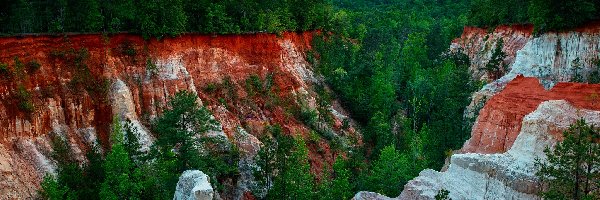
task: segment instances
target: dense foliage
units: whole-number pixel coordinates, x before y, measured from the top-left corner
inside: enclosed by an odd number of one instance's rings
[[[556,30],[563,30],[579,26],[591,20],[596,20],[600,18],[600,1],[594,0],[570,0],[566,1],[562,0],[473,0],[469,15],[469,24],[477,26],[487,26],[492,27],[504,24],[520,24],[529,23],[534,24],[536,31],[540,32]]]
[[[600,129],[587,123],[582,119],[570,126],[568,130],[563,133],[564,140],[556,145],[553,150],[546,148],[544,152],[547,156],[547,160],[536,160],[536,165],[540,168],[537,175],[544,184],[544,190],[541,195],[546,199],[596,199],[600,198],[600,146],[597,142],[600,137]]]
[[[53,136],[53,157],[58,163],[57,176],[47,175],[42,183],[41,196],[48,199],[172,199],[178,178],[184,170],[193,169],[201,169],[211,176],[211,180],[220,180],[233,177],[238,173],[236,165],[238,157],[236,148],[219,137],[206,136],[207,131],[215,129],[216,121],[210,117],[210,112],[196,104],[196,95],[182,90],[169,100],[168,108],[164,112],[153,124],[153,131],[156,135],[157,140],[148,151],[142,151],[135,126],[130,123],[121,123],[116,117],[113,123],[113,129],[111,133],[111,147],[104,157],[96,147],[88,152],[87,157],[88,162],[83,164],[76,160],[72,150],[64,139],[58,134]],[[214,185],[218,186],[218,181],[213,181]],[[201,151],[198,147],[207,148]]]
[[[96,0],[8,0],[3,2],[0,8],[0,33],[10,34],[31,33],[97,32],[118,32],[123,31],[140,33],[147,37],[153,36],[160,37],[167,35],[173,36],[185,32],[216,33],[222,34],[229,33],[256,32],[280,32],[286,30],[312,30],[325,27],[328,21],[332,7],[326,0],[246,0],[242,1],[228,0],[215,1],[203,0],[157,0],[153,1],[133,0],[110,0],[106,1]]]
[[[363,166],[353,170],[358,180],[352,181],[354,190],[378,191],[391,196],[397,195],[401,190],[402,185],[415,176],[424,168],[440,168],[451,149],[458,149],[469,135],[469,128],[465,124],[463,117],[464,107],[468,105],[470,93],[476,89],[477,83],[471,82],[468,70],[469,61],[463,53],[445,53],[451,40],[459,35],[466,20],[468,1],[427,1],[411,2],[395,1],[391,2],[373,1],[337,1],[339,8],[334,14],[332,25],[333,34],[325,34],[320,38],[315,39],[315,52],[317,71],[322,74],[337,96],[351,112],[353,117],[362,125],[364,139],[366,143],[363,153],[367,160],[375,160],[368,166]]]

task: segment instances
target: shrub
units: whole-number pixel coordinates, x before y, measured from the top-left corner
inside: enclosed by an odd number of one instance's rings
[[[217,89],[217,84],[213,83],[209,83],[204,89],[205,92],[210,93],[211,93],[217,90],[218,88]]]
[[[32,113],[34,110],[34,105],[31,98],[32,98],[32,96],[30,92],[22,85],[19,85],[16,92],[16,96],[18,101],[18,108],[22,111],[28,113]]]
[[[132,41],[126,40],[124,42],[120,44],[119,49],[120,52],[124,55],[130,56],[132,57],[137,55],[137,52],[134,46]]]
[[[18,56],[15,56],[14,59],[14,73],[15,77],[20,78],[18,79],[23,79],[25,76],[24,70],[25,66],[20,60]]]
[[[41,68],[41,64],[36,60],[32,60],[27,63],[27,71],[30,73],[34,73]]]
[[[246,91],[250,97],[257,95],[255,94],[259,94],[263,93],[263,84],[261,79],[258,75],[254,74],[247,79],[246,80]]]
[[[158,74],[158,69],[157,65],[153,62],[152,61],[150,58],[147,58],[146,63],[146,70],[148,73],[150,77],[152,77]]]
[[[10,69],[8,68],[8,64],[4,63],[0,63],[0,75],[7,79],[13,78],[12,77],[12,73]]]

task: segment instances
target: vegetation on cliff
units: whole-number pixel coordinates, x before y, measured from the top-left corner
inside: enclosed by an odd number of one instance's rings
[[[582,118],[570,126],[568,130],[563,133],[564,140],[556,145],[552,151],[547,147],[544,151],[547,157],[547,161],[536,160],[536,164],[540,169],[537,173],[543,184],[543,190],[541,194],[545,199],[596,199],[600,198],[600,168],[600,145],[596,142],[600,137],[600,129],[592,125],[586,123]]]
[[[238,153],[235,147],[218,136],[206,136],[207,132],[215,129],[217,123],[206,109],[197,105],[197,95],[183,90],[170,99],[168,107],[164,112],[153,124],[153,130],[156,135],[157,140],[147,152],[141,152],[137,137],[137,133],[129,123],[121,124],[117,118],[114,122],[111,137],[111,147],[106,156],[102,156],[97,148],[90,150],[87,155],[88,162],[82,165],[75,157],[67,142],[59,135],[54,135],[53,148],[53,157],[58,163],[57,176],[47,175],[42,184],[41,196],[48,199],[168,199],[172,198],[179,175],[184,171],[190,169],[203,169],[211,175],[211,180],[218,180],[212,183],[218,186],[220,180],[234,178],[238,172],[237,165]]]

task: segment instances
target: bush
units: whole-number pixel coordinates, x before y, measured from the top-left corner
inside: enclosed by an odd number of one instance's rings
[[[213,83],[208,83],[206,87],[204,89],[205,92],[210,93],[214,92],[218,89],[217,84]]]
[[[18,101],[18,108],[22,111],[28,113],[32,113],[34,110],[34,105],[31,98],[32,98],[32,96],[30,92],[22,85],[19,85],[16,92],[16,96]]]
[[[124,42],[120,44],[119,49],[120,52],[124,55],[132,57],[137,55],[137,52],[133,44],[134,43],[128,40],[125,40]]]
[[[27,63],[27,71],[30,73],[34,73],[41,68],[41,64],[36,60],[32,60]]]
[[[158,74],[158,68],[156,64],[149,58],[147,58],[146,63],[146,70],[148,73],[150,77],[152,77]]]
[[[15,56],[13,60],[14,60],[14,76],[18,78],[18,79],[22,79],[25,78],[25,71],[24,73],[25,68],[25,64],[23,64],[20,60],[18,56]]]
[[[12,73],[10,69],[8,68],[8,64],[6,63],[0,63],[0,75],[4,77],[2,78],[8,79],[12,78]]]

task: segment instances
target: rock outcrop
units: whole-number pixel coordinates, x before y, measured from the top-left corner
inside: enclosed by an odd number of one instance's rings
[[[568,83],[559,83],[549,90],[544,89],[537,78],[529,78],[521,76],[517,76],[508,84],[505,89],[491,98],[485,105],[481,111],[473,128],[471,138],[466,142],[461,151],[465,153],[502,153],[510,149],[521,131],[522,121],[524,116],[534,111],[541,102],[549,100],[567,100],[577,107],[582,108],[596,110],[600,110],[600,85],[594,84]]]
[[[552,147],[562,139],[562,132],[577,120],[583,118],[588,122],[600,126],[600,111],[579,108],[564,100],[552,100],[541,103],[536,110],[524,117],[521,131],[512,147],[505,153],[486,154],[476,153],[455,154],[451,158],[451,163],[447,171],[441,172],[429,169],[422,171],[417,177],[406,184],[400,196],[393,199],[412,200],[422,199],[427,200],[433,200],[438,192],[443,189],[448,190],[451,199],[541,199],[536,195],[539,190],[539,184],[535,175],[536,169],[534,165],[535,158],[546,159],[543,150],[547,147]],[[355,199],[391,199],[374,193],[361,192],[356,195]]]
[[[595,124],[600,124],[600,84],[569,83],[567,82],[589,80],[598,69],[596,65],[600,50],[600,24],[595,23],[570,32],[548,33],[533,37],[531,26],[502,26],[491,32],[477,28],[465,28],[462,38],[455,39],[450,49],[467,54],[471,60],[471,69],[474,79],[490,81],[482,89],[474,94],[465,116],[476,118],[470,139],[466,141],[462,149],[451,156],[449,164],[445,170],[441,172],[429,169],[423,171],[406,185],[400,196],[394,199],[432,199],[442,189],[449,190],[451,199],[540,199],[536,196],[539,184],[535,174],[534,159],[538,157],[544,159],[543,149],[552,146],[562,139],[562,132],[572,123],[581,118]],[[490,80],[484,71],[480,70],[489,60],[498,40],[503,40],[503,51],[508,55],[504,61],[507,66],[502,77],[497,80]],[[389,199],[374,193],[362,192],[357,194],[356,199]]]
[[[159,40],[143,40],[140,36],[125,34],[106,36],[92,35],[5,37],[0,39],[0,62],[8,65],[0,70],[0,195],[0,199],[35,199],[43,175],[54,172],[55,164],[49,157],[51,150],[50,135],[57,135],[68,140],[78,160],[85,162],[84,154],[94,144],[108,144],[110,125],[114,117],[131,121],[141,139],[142,150],[147,150],[154,138],[149,129],[150,121],[161,113],[170,96],[181,90],[187,90],[198,94],[198,102],[207,107],[220,123],[220,130],[209,134],[224,136],[240,147],[244,169],[248,169],[261,144],[257,138],[267,125],[280,124],[285,133],[307,135],[309,128],[288,114],[289,107],[296,105],[298,99],[305,101],[315,100],[315,94],[312,87],[319,79],[312,73],[310,64],[306,61],[304,52],[309,49],[313,33],[284,33],[281,37],[271,34],[260,34],[211,36],[190,34]],[[334,155],[328,150],[317,152],[315,146],[309,146],[311,163],[314,171],[320,170],[324,162],[332,162]],[[242,198],[252,181],[249,172],[243,172],[238,188],[230,188],[231,194],[220,194],[225,199]],[[256,94],[249,91],[247,81],[254,76],[273,89],[270,94]],[[353,136],[353,130],[334,129],[339,136]],[[30,67],[30,63],[38,63],[40,68]],[[34,107],[25,110],[23,105]],[[336,120],[343,120],[332,114]]]
[[[514,25],[512,26],[499,26],[492,32],[490,32],[486,29],[473,27],[465,27],[461,37],[454,40],[450,47],[451,51],[461,52],[467,55],[471,62],[470,70],[472,74],[473,79],[478,80],[487,80],[490,78],[483,69],[492,56],[492,54],[496,47],[498,41],[502,40],[503,44],[502,50],[506,55],[504,61],[509,67],[514,63],[517,56],[517,52],[520,50],[531,40],[533,31],[533,26],[529,25]]]
[[[456,199],[537,199],[535,195],[539,190],[533,163],[536,157],[544,158],[543,149],[562,139],[561,133],[577,119],[584,118],[593,123],[600,123],[600,102],[600,85],[576,83],[565,83],[577,79],[585,82],[597,68],[595,63],[598,59],[600,36],[600,26],[594,24],[585,28],[568,32],[542,34],[536,37],[532,36],[530,26],[499,27],[492,33],[486,33],[483,29],[466,28],[462,37],[454,41],[453,48],[465,52],[471,59],[474,78],[486,80],[485,73],[477,69],[487,63],[497,40],[501,38],[504,42],[503,50],[507,55],[505,62],[509,67],[503,77],[488,84],[474,94],[466,115],[466,117],[478,117],[472,129],[472,136],[458,153],[451,157],[448,169],[444,172],[429,170],[422,171],[419,176],[408,183],[399,199],[432,199],[438,190],[445,189],[450,191],[450,197]]]
[[[173,200],[213,200],[215,195],[213,188],[210,183],[208,176],[202,172],[198,170],[187,170],[182,173],[177,184]]]
[[[475,117],[478,111],[486,101],[499,92],[513,79],[519,75],[527,77],[535,77],[541,80],[543,86],[548,89],[560,82],[585,81],[589,79],[593,73],[598,71],[597,63],[600,53],[600,23],[591,23],[581,28],[566,32],[552,32],[533,37],[533,26],[500,26],[489,34],[486,29],[466,27],[461,38],[454,40],[451,49],[463,52],[468,55],[471,61],[471,70],[474,78],[491,81],[479,91],[475,93],[466,113],[467,117]],[[504,70],[505,75],[497,80],[489,80],[484,71],[480,70],[489,60],[498,39],[502,39],[505,44],[503,50],[507,55],[504,61],[508,68]]]
[[[534,165],[535,158],[546,159],[543,150],[547,147],[552,147],[562,139],[562,132],[578,119],[584,119],[589,123],[600,125],[600,111],[591,110],[579,108],[564,100],[554,100],[544,102],[538,106],[536,110],[524,117],[521,131],[512,147],[506,153],[496,154],[481,154],[477,153],[457,154],[453,155],[449,169],[444,172],[429,170],[422,171],[419,176],[407,183],[399,199],[434,199],[435,194],[442,189],[449,190],[451,199],[540,199],[536,195],[539,190],[539,184],[535,175],[536,169]]]

